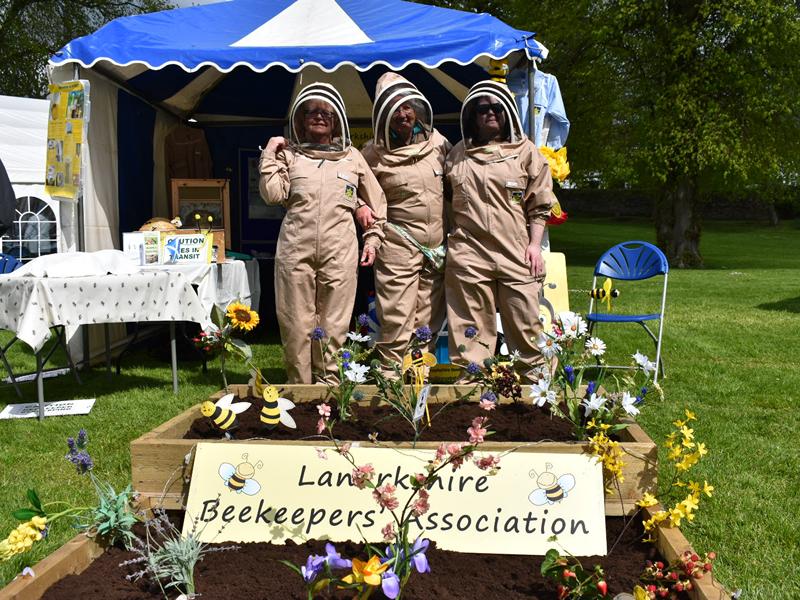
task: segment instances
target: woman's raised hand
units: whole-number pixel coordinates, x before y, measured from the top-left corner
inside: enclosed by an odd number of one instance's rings
[[[274,153],[278,152],[287,146],[288,142],[284,137],[280,136],[269,138],[266,148],[267,151]]]

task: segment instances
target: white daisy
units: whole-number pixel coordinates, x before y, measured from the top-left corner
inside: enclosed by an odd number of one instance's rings
[[[559,353],[561,349],[559,345],[557,344],[555,339],[545,334],[541,334],[537,343],[538,346],[543,355],[547,359],[551,359]]]
[[[364,383],[366,380],[366,375],[369,371],[369,367],[355,362],[351,362],[348,369],[345,370],[344,373],[347,379],[355,383]]]
[[[540,379],[536,384],[531,385],[530,396],[533,400],[534,404],[540,407],[544,406],[547,403],[554,404],[556,400],[556,391],[549,389],[549,381],[545,379]]]
[[[362,335],[354,331],[350,331],[352,332],[347,333],[347,338],[353,341],[359,342],[361,343],[370,341],[371,339],[369,335]]]
[[[632,357],[639,368],[641,368],[645,376],[648,378],[651,372],[655,371],[656,367],[655,362],[649,360],[649,359],[646,355],[642,354],[637,351]]]
[[[593,413],[600,410],[604,405],[607,399],[594,393],[592,393],[589,399],[584,399],[582,405],[585,410],[585,416],[587,417]]]
[[[636,397],[630,395],[628,392],[624,392],[620,403],[622,407],[628,415],[633,416],[639,415],[640,411],[635,405]]]
[[[606,349],[606,345],[600,338],[594,337],[590,337],[585,344],[585,348],[589,351],[592,356],[601,356],[605,353]]]
[[[586,323],[579,314],[569,311],[566,311],[559,313],[558,318],[561,323],[563,331],[563,336],[566,338],[576,338],[585,335],[587,331],[587,325]]]

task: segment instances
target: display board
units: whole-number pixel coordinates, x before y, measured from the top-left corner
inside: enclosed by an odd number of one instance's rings
[[[46,190],[51,196],[71,200],[76,200],[81,196],[83,172],[82,160],[85,150],[89,120],[89,81],[77,80],[49,86],[49,101],[46,172],[45,176]]]

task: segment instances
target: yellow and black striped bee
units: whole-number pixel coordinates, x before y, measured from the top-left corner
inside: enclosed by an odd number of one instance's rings
[[[600,302],[606,302],[608,311],[611,311],[611,298],[615,298],[619,297],[620,293],[618,289],[612,287],[613,283],[610,278],[606,278],[605,282],[601,288],[595,288],[589,291],[589,295],[590,297],[599,301]]]
[[[237,415],[247,410],[252,405],[248,402],[243,402],[231,403],[235,395],[231,393],[224,396],[214,403],[210,401],[206,401],[201,404],[201,412],[205,417],[209,418],[215,427],[229,435],[231,431],[235,430],[239,425]]]
[[[260,420],[265,429],[270,430],[274,429],[280,423],[289,428],[296,428],[296,424],[293,418],[288,412],[296,406],[293,402],[285,398],[279,397],[279,391],[272,385],[265,385],[260,370],[256,368],[251,371],[252,376],[251,383],[256,394],[262,398],[263,402],[260,414]]]
[[[219,475],[225,481],[225,485],[232,491],[249,495],[254,495],[260,491],[261,485],[254,478],[256,470],[263,468],[263,462],[259,461],[254,465],[247,461],[248,457],[247,453],[242,455],[243,462],[234,467],[231,463],[221,463],[219,470]]]
[[[491,80],[496,81],[501,83],[505,83],[509,72],[509,66],[507,60],[503,59],[492,59],[490,61],[488,71]]]
[[[571,474],[565,474],[557,478],[551,471],[553,465],[550,463],[546,463],[546,469],[538,475],[535,470],[531,470],[529,474],[531,478],[536,478],[536,485],[538,486],[529,496],[529,501],[536,506],[540,506],[546,504],[554,504],[562,500],[567,497],[569,491],[575,487],[575,477]]]
[[[412,382],[415,394],[418,398],[424,386],[427,375],[428,369],[437,365],[437,361],[434,355],[428,352],[424,352],[418,348],[414,348],[410,353],[403,357],[402,372],[404,374],[411,370]],[[430,418],[426,402],[425,408],[427,419],[430,425]]]

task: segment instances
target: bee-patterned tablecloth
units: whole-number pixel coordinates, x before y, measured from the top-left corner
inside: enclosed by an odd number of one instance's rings
[[[203,327],[210,325],[210,316],[201,303],[188,278],[180,272],[138,272],[130,274],[111,274],[99,276],[71,277],[0,277],[0,328],[12,331],[35,351],[40,350],[51,335],[50,328],[55,325],[75,326],[89,324],[139,322],[188,321],[199,323]]]

